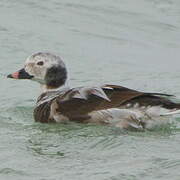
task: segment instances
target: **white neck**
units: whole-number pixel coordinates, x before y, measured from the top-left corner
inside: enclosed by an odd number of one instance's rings
[[[57,88],[48,88],[46,85],[42,84],[41,87],[41,92],[43,93],[53,91],[62,91],[68,89],[69,89],[69,87],[67,83],[65,83],[65,84]]]

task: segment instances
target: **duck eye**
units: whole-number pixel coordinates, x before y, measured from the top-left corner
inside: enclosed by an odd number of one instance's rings
[[[38,63],[36,64],[41,66],[45,63],[43,61],[39,61],[40,62],[36,62]]]

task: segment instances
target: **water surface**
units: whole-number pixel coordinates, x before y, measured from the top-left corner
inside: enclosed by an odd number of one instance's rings
[[[0,81],[0,135],[0,179],[26,180],[30,179],[45,180],[85,180],[110,180],[127,180],[152,180],[156,179],[169,180],[180,180],[180,118],[176,117],[172,125],[149,132],[127,132],[114,128],[92,125],[71,124],[67,125],[49,125],[34,123],[32,115],[33,109],[36,99],[40,92],[38,84],[27,81],[17,81],[8,79],[3,76],[22,67],[25,59],[28,55],[38,51],[50,51],[62,56],[68,67],[70,86],[77,86],[106,83],[117,84],[140,90],[175,94],[180,99],[180,56],[179,52],[180,44],[180,0],[174,0],[93,0],[89,1],[79,0],[53,0],[49,1],[31,0],[0,0],[0,60],[1,64],[0,69],[1,76]]]

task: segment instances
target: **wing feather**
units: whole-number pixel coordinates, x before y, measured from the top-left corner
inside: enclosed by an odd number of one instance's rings
[[[60,91],[56,93],[46,93],[41,95],[37,103],[37,105],[34,111],[34,116],[36,121],[45,122],[51,122],[52,120],[50,116],[51,106],[54,103],[58,105],[56,111],[61,114],[70,118],[71,119],[82,116],[82,117],[86,117],[90,113],[94,111],[110,109],[111,108],[121,108],[125,105],[123,104],[140,102],[143,104],[149,104],[147,103],[156,104],[160,104],[164,103],[168,107],[173,104],[164,98],[159,96],[170,96],[172,95],[157,93],[145,93],[130,89],[121,86],[113,85],[106,85],[98,87],[81,87],[69,89],[64,92]]]
[[[64,115],[70,117],[86,114],[87,114],[93,111],[101,110],[105,109],[112,108],[120,107],[121,104],[135,97],[143,95],[145,93],[143,93],[133,90],[119,86],[107,85],[100,87],[83,88],[83,87],[79,88],[75,88],[70,90],[60,97],[58,97],[54,100],[57,102],[59,108],[58,111]]]

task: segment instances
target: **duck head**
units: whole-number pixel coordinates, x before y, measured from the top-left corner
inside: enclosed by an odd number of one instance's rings
[[[67,78],[67,72],[66,67],[64,63],[61,59],[60,57],[50,53],[44,52],[38,52],[40,53],[36,53],[27,58],[26,62],[25,63],[24,68],[14,73],[10,74],[7,76],[8,78],[19,79],[28,79],[39,82],[39,83],[47,89],[56,89],[64,85],[65,85]]]

